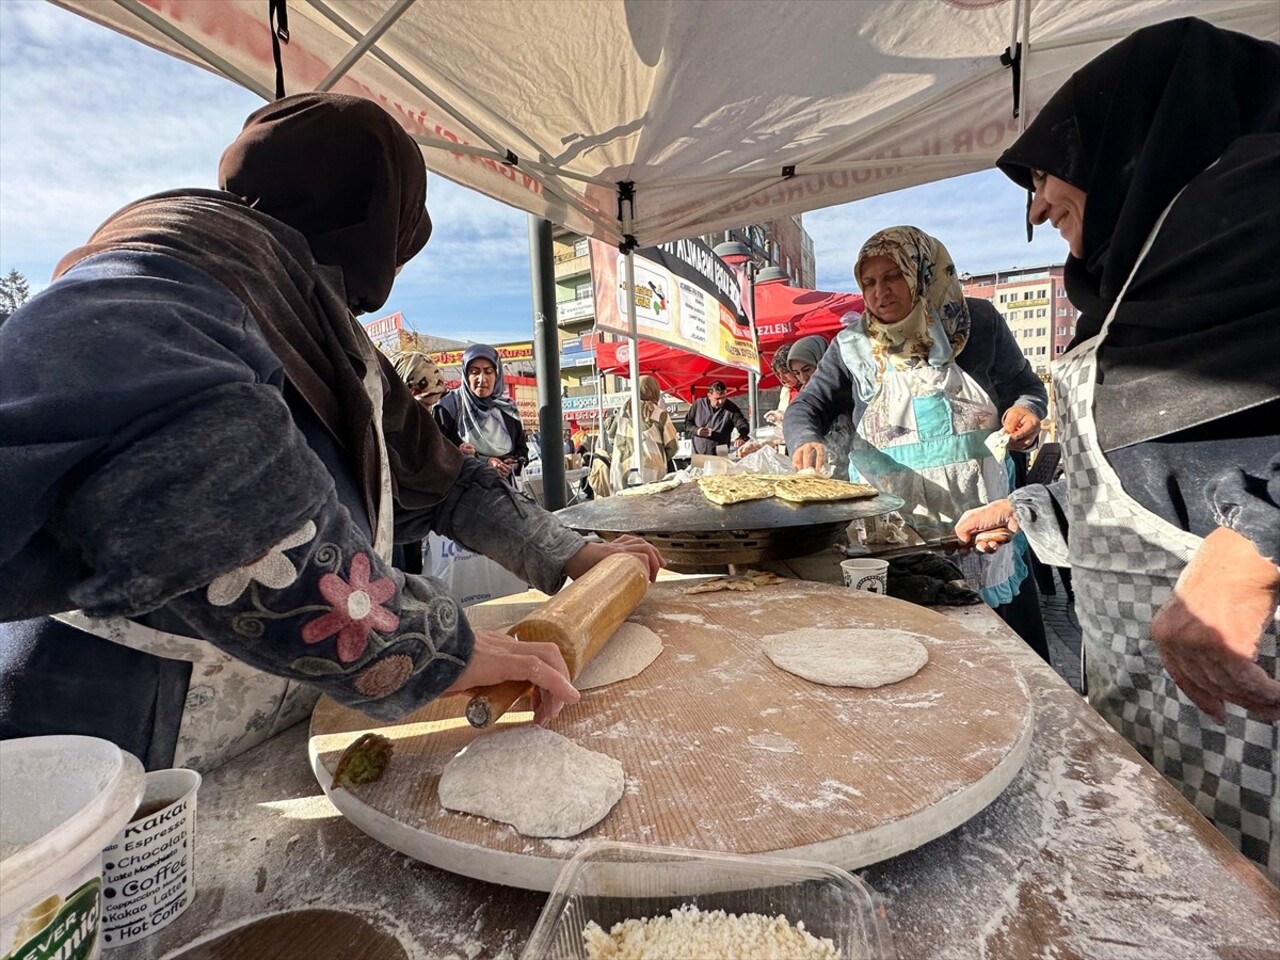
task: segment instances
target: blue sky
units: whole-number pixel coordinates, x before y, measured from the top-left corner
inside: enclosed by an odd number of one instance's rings
[[[262,100],[219,77],[171,58],[40,0],[0,0],[0,275],[15,267],[28,277],[34,291],[44,286],[60,255],[84,242],[96,226],[122,205],[152,192],[186,186],[214,187],[218,157]],[[401,274],[384,312],[401,311],[414,329],[437,335],[495,342],[527,338],[531,333],[526,214],[433,176],[427,198],[436,230],[427,248]],[[1053,231],[1039,230],[1034,244],[1026,244],[1022,219],[1026,195],[993,170],[804,214],[805,226],[814,238],[819,289],[854,290],[850,264],[862,240],[879,228],[909,222],[941,238],[961,271],[975,272],[1063,261],[1067,247]]]

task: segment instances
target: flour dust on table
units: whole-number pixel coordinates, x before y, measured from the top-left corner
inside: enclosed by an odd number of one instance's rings
[[[574,682],[575,687],[581,691],[604,686],[637,676],[659,657],[663,649],[663,642],[660,636],[648,628],[636,623],[624,622],[596,655],[583,669]]]
[[[918,634],[892,629],[815,629],[806,628],[764,638],[763,651],[775,665],[788,672],[822,685],[874,688],[896,683],[917,674],[928,662],[928,649]]]
[[[517,832],[525,836],[567,838],[577,835],[602,820],[621,797],[626,783],[621,763],[611,757],[584,748],[558,734],[534,725],[524,725],[478,737],[445,765],[438,787],[440,803],[445,809],[477,815],[513,825]]]

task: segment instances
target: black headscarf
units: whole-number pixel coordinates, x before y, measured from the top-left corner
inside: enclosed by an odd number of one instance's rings
[[[220,186],[260,211],[293,227],[305,236],[317,262],[342,267],[348,301],[356,314],[378,310],[388,297],[398,268],[419,252],[428,240],[433,226],[425,209],[426,175],[421,153],[410,137],[388,113],[370,100],[345,95],[308,93],[277,100],[250,115],[240,136],[224,151],[219,168]]]
[[[249,309],[283,367],[287,381],[343,448],[357,473],[371,521],[379,498],[379,462],[371,401],[363,383],[370,353],[378,364],[383,393],[381,420],[397,501],[410,509],[442,500],[461,469],[461,455],[442,435],[382,354],[374,350],[350,310],[375,309],[386,301],[397,267],[418,252],[431,234],[425,208],[425,166],[412,140],[391,116],[371,101],[337,94],[302,94],[271,103],[250,116],[240,137],[224,153],[219,174],[227,191],[179,190],[140,200],[117,212],[95,231],[88,244],[67,254],[55,269],[55,278],[84,258],[110,250],[137,250],[165,254],[195,265],[220,281]]]
[[[1032,168],[1051,174],[1085,191],[1082,259],[1069,255],[1064,273],[1069,298],[1081,312],[1075,343],[1097,335],[1162,210],[1185,188],[1116,315],[1100,353],[1096,417],[1105,450],[1174,432],[1266,402],[1280,393],[1280,269],[1280,222],[1280,46],[1185,17],[1137,31],[1083,67],[1050,99],[1027,130],[1001,157],[997,166],[1016,182],[1030,190]]]

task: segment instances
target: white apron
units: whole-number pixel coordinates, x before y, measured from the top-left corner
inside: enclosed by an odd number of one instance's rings
[[[906,501],[900,514],[924,539],[949,535],[966,509],[1007,497],[1012,485],[1008,468],[994,458],[984,442],[1000,426],[997,409],[985,390],[954,362],[939,367],[923,365],[902,369],[886,366],[880,388],[867,404],[850,440],[849,480],[863,480]],[[957,559],[970,583],[978,585],[985,600],[993,607],[1012,601],[1028,571],[1024,556],[1027,547],[1020,537],[1009,547],[988,555],[973,553]],[[851,356],[845,360],[852,370],[858,358]]]
[[[224,653],[206,640],[165,633],[124,618],[91,618],[79,610],[55,616],[60,621],[94,635],[155,656],[191,662],[192,670],[178,734],[173,765],[208,772],[307,717],[320,694],[314,686],[263,672]],[[364,385],[372,401],[380,467],[380,492],[373,548],[389,564],[393,542],[393,506],[389,464],[381,427],[382,385],[373,347],[361,333],[361,344],[367,346]]]
[[[1147,631],[1152,618],[1171,595],[1175,582],[1202,540],[1153,514],[1127,494],[1100,448],[1093,414],[1097,349],[1105,340],[1115,312],[1114,306],[1097,337],[1078,345],[1053,366],[1069,502],[1068,550],[1075,592],[1075,608],[1082,628],[1090,704],[1117,730],[1241,851],[1265,868],[1273,880],[1280,879],[1280,788],[1280,726],[1250,719],[1242,708],[1228,704],[1225,728],[1203,714],[1170,678]],[[1259,662],[1271,677],[1277,677],[1277,625],[1274,617],[1262,635]],[[1163,220],[1162,216],[1138,259],[1137,270]]]

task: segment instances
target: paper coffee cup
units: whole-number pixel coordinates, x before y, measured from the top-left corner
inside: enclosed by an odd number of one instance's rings
[[[176,919],[194,899],[194,852],[196,813],[196,794],[202,778],[194,770],[170,769],[147,773],[144,797],[132,820],[103,852],[103,899],[102,938],[104,948],[109,949],[143,939]]]
[[[882,595],[887,593],[888,560],[868,558],[854,558],[846,560],[841,563],[843,582],[846,587]]]

